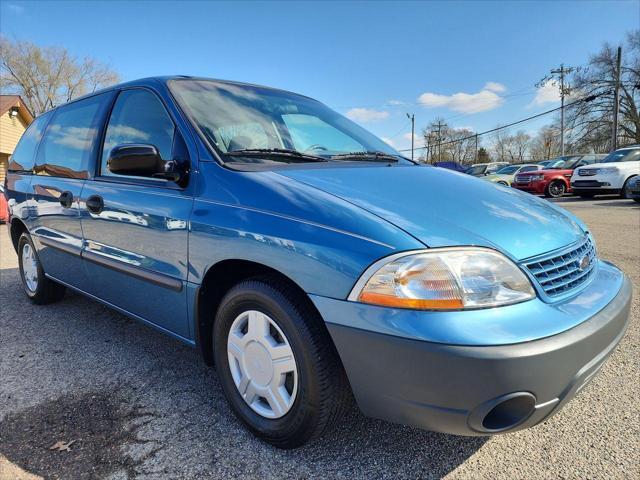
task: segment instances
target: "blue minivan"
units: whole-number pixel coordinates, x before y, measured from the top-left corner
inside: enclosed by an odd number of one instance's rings
[[[339,420],[353,398],[365,415],[431,430],[463,435],[488,435],[530,427],[552,416],[593,378],[623,336],[628,319],[632,286],[621,270],[598,257],[593,237],[581,220],[544,200],[449,170],[415,164],[368,132],[312,98],[262,86],[181,76],[146,79],[119,85],[67,103],[38,117],[27,130],[11,158],[5,193],[10,209],[9,227],[26,295],[37,305],[59,301],[69,287],[199,349],[207,363],[214,365],[234,413],[257,435],[276,446],[292,449],[316,438]]]

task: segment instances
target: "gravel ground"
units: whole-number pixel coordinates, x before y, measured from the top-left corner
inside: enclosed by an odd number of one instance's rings
[[[16,257],[4,228],[0,228],[0,480],[17,477],[19,469],[47,478],[225,478],[248,477],[273,478],[440,478],[640,478],[639,295],[635,296],[629,332],[595,380],[559,414],[533,429],[491,438],[465,438],[433,433],[365,418],[354,409],[341,423],[335,432],[314,444],[295,451],[280,451],[257,440],[238,423],[224,400],[214,370],[205,367],[194,350],[72,292],[59,304],[39,308],[30,304],[21,290]],[[600,256],[619,265],[632,279],[637,293],[640,288],[640,205],[617,199],[586,201],[566,197],[557,203],[580,216],[594,232]],[[49,450],[57,441],[74,442],[68,451]]]

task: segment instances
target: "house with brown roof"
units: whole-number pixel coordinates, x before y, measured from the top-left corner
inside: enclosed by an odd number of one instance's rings
[[[29,124],[33,121],[33,115],[26,106],[19,95],[0,95],[0,184],[3,183],[6,175],[9,157],[13,152],[19,140]]]

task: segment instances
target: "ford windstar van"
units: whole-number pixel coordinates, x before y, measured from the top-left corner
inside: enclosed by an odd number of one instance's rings
[[[627,324],[631,295],[630,282],[618,268],[600,258],[589,228],[570,213],[534,196],[452,171],[415,164],[365,130],[311,98],[272,88],[199,78],[173,77],[147,79],[119,85],[65,104],[38,117],[27,130],[11,158],[5,191],[10,211],[9,227],[25,292],[39,306],[62,299],[67,288],[75,290],[199,349],[207,363],[214,365],[234,413],[257,435],[278,447],[293,448],[315,439],[338,420],[353,398],[365,415],[436,431],[462,435],[490,435],[530,427],[552,416],[593,378],[622,337]]]

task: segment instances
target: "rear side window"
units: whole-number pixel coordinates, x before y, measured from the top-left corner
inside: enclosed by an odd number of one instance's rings
[[[34,120],[23,134],[13,153],[10,158],[8,169],[11,172],[19,172],[32,171],[35,163],[35,156],[38,145],[42,137],[43,132],[47,124],[51,117],[51,113],[45,113]]]
[[[38,152],[35,170],[38,175],[45,175],[72,178],[87,178],[90,161],[93,155],[96,140],[98,135],[100,117],[106,98],[103,94],[66,105],[57,110],[47,129]]]
[[[119,95],[113,108],[106,132],[105,137],[101,163],[101,175],[117,175],[108,171],[107,165],[111,150],[116,146],[126,144],[147,144],[154,145],[158,150],[162,159],[167,160],[171,159],[175,127],[172,121],[160,100],[152,93],[146,90],[136,89],[124,91]]]

